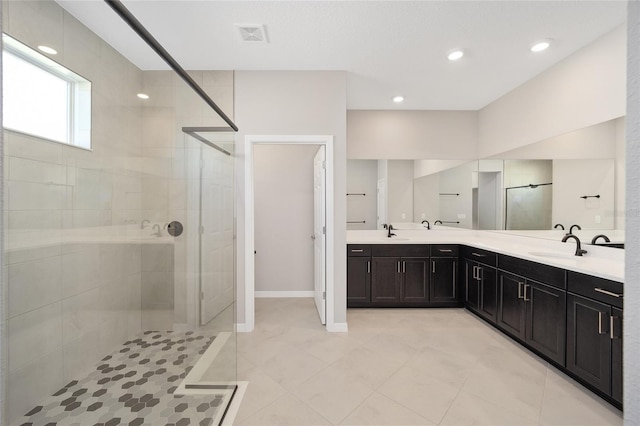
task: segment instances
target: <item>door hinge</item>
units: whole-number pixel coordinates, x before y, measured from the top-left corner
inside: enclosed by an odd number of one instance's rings
[[[322,230],[323,235],[326,234],[326,226],[324,226],[323,225]]]
[[[322,296],[323,300],[326,300],[326,292],[327,291],[323,292]]]

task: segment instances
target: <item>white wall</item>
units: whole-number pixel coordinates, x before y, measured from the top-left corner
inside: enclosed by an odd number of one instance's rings
[[[254,177],[255,269],[255,291],[313,291],[314,262],[313,253],[313,240],[309,237],[313,234],[314,214],[313,160],[319,146],[312,145],[259,145],[254,147]]]
[[[334,221],[335,225],[334,244],[334,323],[346,323],[346,262],[344,251],[346,238],[346,72],[333,71],[236,71],[235,76],[235,121],[240,130],[237,135],[238,144],[236,169],[237,207],[237,309],[238,324],[245,324],[244,231],[245,227],[244,196],[244,135],[334,135]],[[276,169],[279,164],[272,164]]]
[[[507,159],[549,159],[614,158],[616,154],[616,136],[619,132],[620,122],[623,118],[619,118],[614,120],[610,120],[537,142],[498,154],[494,158]],[[624,155],[624,149],[621,154]]]
[[[628,95],[626,122],[626,168],[627,172],[626,199],[626,238],[625,249],[624,332],[624,417],[626,426],[640,425],[640,362],[640,335],[636,326],[640,323],[640,256],[640,183],[640,114],[640,2],[629,1],[628,20],[629,24],[628,41],[629,50],[627,87]]]
[[[625,195],[626,167],[625,160],[626,156],[625,137],[625,117],[615,120],[616,127],[615,140],[615,211],[613,212],[615,229],[625,229]]]
[[[456,167],[466,163],[470,160],[476,160],[470,158],[469,159],[455,160],[414,160],[414,178],[417,178],[437,173],[441,171]]]
[[[479,111],[478,153],[480,158],[496,154],[535,142],[619,117],[625,115],[626,77],[626,42],[625,27],[620,27],[562,61],[553,67],[488,105]]]
[[[377,209],[377,196],[378,162],[375,160],[347,160],[347,194],[367,194],[365,195],[347,195],[347,222],[352,221],[356,222],[364,220],[365,224],[355,223],[347,223],[347,229],[376,229]]]
[[[553,160],[553,187],[552,220],[553,224],[562,223],[566,229],[573,224],[578,224],[584,229],[613,229],[614,222],[613,217],[610,213],[614,207],[614,161],[610,159],[595,160],[591,159],[581,160]],[[594,198],[580,199],[585,195],[600,195],[600,198]]]
[[[413,160],[388,160],[388,223],[403,222],[413,222]]]
[[[348,140],[347,155],[348,159],[477,159],[477,111],[414,111],[404,110],[400,111],[384,110],[351,110],[347,112],[348,121],[347,136]]]

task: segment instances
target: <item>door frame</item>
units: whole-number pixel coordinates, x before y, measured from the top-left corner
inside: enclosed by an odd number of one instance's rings
[[[253,152],[254,146],[259,144],[270,145],[324,145],[326,152],[326,191],[325,195],[326,219],[326,329],[333,332],[336,328],[334,324],[334,186],[334,137],[330,135],[246,135],[244,143],[244,182],[245,236],[244,265],[245,301],[244,299],[245,311],[243,331],[249,332],[253,330],[255,325],[255,261],[254,257],[255,245],[254,176]]]

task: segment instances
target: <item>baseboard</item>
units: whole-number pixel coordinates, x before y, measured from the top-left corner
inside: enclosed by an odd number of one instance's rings
[[[254,331],[248,327],[247,324],[243,323],[237,323],[236,326],[236,332],[240,333],[249,332]]]
[[[254,291],[255,298],[310,298],[314,297],[315,293],[314,291]]]
[[[331,324],[327,324],[326,328],[328,332],[348,332],[348,327],[347,323],[329,323]]]

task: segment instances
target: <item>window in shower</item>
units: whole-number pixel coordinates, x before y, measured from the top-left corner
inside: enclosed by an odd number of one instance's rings
[[[77,74],[7,35],[3,33],[3,104],[3,123],[5,128],[15,131],[54,141],[89,149],[91,148],[91,83]]]

